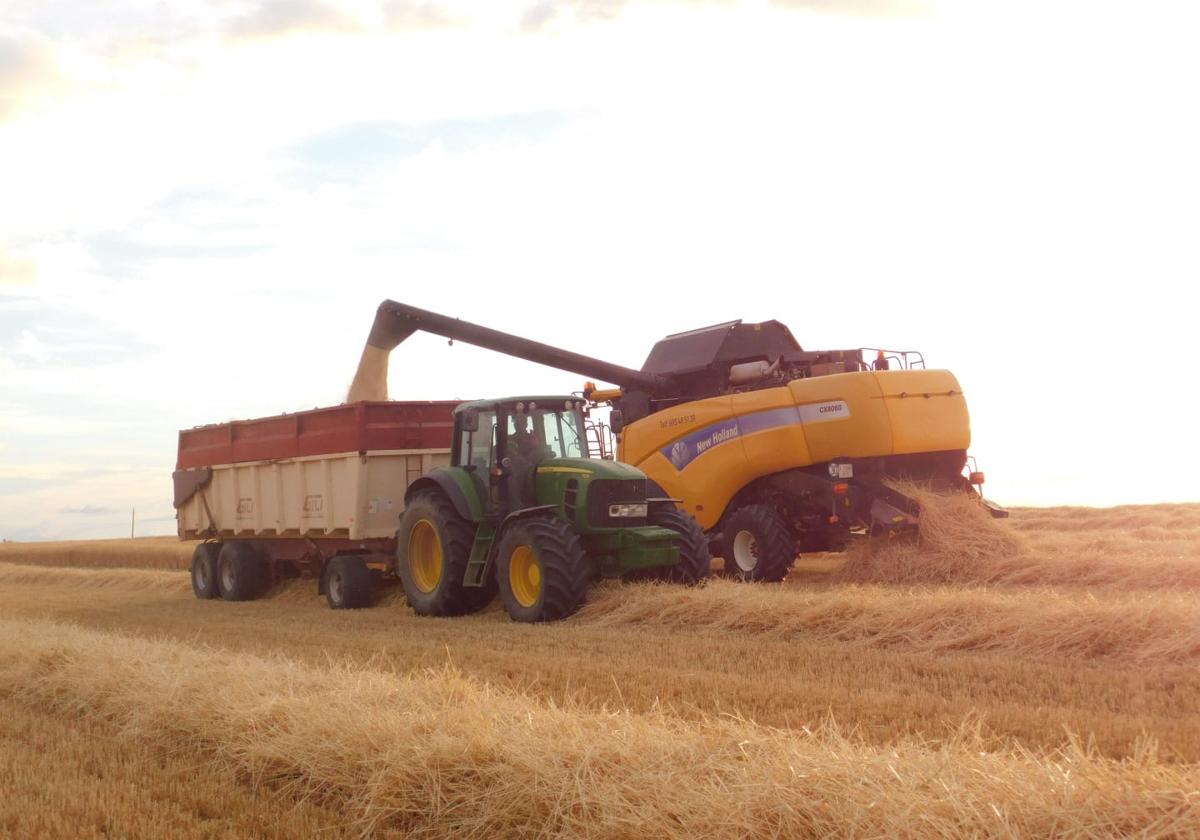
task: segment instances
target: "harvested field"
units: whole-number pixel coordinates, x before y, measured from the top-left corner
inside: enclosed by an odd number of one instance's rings
[[[393,588],[369,611],[330,612],[310,582],[291,581],[256,603],[195,601],[183,571],[192,546],[149,540],[0,547],[0,662],[0,710],[4,715],[0,832],[21,835],[79,824],[81,836],[353,835],[480,836],[1195,836],[1200,820],[1200,593],[1200,504],[1117,509],[1123,527],[1106,527],[1104,512],[1071,509],[1017,510],[1009,522],[991,522],[962,541],[953,512],[920,543],[803,558],[783,586],[746,586],[718,580],[703,588],[608,584],[597,588],[582,614],[555,626],[514,625],[495,605],[475,616],[440,621],[413,616]],[[912,580],[921,554],[937,571]],[[30,785],[52,775],[62,786]]]
[[[144,537],[146,538],[91,541],[65,541],[30,543],[8,542],[0,544],[0,562],[60,567],[99,568],[188,569],[195,543],[179,541],[176,537]]]

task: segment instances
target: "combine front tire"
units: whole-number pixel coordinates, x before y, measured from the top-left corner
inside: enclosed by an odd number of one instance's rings
[[[224,543],[220,550],[217,561],[217,582],[221,597],[227,601],[241,601],[257,599],[266,591],[269,581],[269,573],[266,563],[256,549],[244,542],[235,541]]]
[[[505,533],[498,547],[496,575],[505,609],[513,620],[525,622],[539,622],[557,620],[573,614],[584,603],[590,583],[592,569],[577,533],[568,523],[554,517],[537,516],[515,522]]]
[[[487,605],[496,592],[493,580],[478,588],[464,587],[463,581],[473,542],[472,525],[459,516],[447,498],[439,492],[422,492],[413,497],[405,509],[397,535],[397,573],[401,580],[409,605],[418,615],[435,616],[452,616],[475,612]]]
[[[372,587],[372,573],[361,558],[353,555],[339,555],[332,558],[325,573],[325,591],[328,604],[333,609],[355,609],[369,606]]]
[[[726,573],[738,580],[776,582],[785,579],[798,553],[796,540],[783,516],[772,508],[764,505],[748,505],[737,510],[730,516],[724,529],[725,565]]]
[[[679,562],[675,565],[652,570],[654,578],[674,583],[692,585],[702,582],[712,576],[711,556],[706,535],[692,516],[673,506],[664,506],[651,510],[647,524],[670,529],[678,534]]]
[[[217,560],[221,547],[220,543],[202,543],[194,549],[191,565],[191,578],[193,590],[196,598],[201,599],[208,599],[215,598],[219,595],[218,584],[218,571]]]

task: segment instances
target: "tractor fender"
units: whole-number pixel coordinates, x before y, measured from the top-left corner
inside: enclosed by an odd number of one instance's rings
[[[554,505],[541,505],[515,511],[507,515],[496,528],[486,555],[484,575],[489,572],[495,560],[498,548],[507,530],[514,523],[523,519],[555,511],[558,507]]]
[[[489,554],[489,563],[494,554],[495,550],[509,527],[515,522],[525,518],[555,511],[558,507],[554,505],[542,505],[522,509],[509,513],[496,528]]]
[[[468,493],[463,487],[455,470],[448,468],[436,468],[429,473],[413,482],[406,491],[405,496],[406,507],[415,494],[424,490],[440,489],[451,502],[459,516],[471,522],[480,522],[484,517],[478,497],[474,492]],[[463,478],[470,483],[470,478],[464,475]]]

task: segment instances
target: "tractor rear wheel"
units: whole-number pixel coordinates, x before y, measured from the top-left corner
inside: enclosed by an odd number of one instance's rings
[[[737,510],[730,516],[724,528],[725,566],[726,574],[738,580],[775,582],[783,580],[791,569],[797,555],[797,542],[786,520],[778,511],[765,505],[748,505]]]
[[[502,601],[510,617],[515,621],[530,622],[554,621],[571,615],[584,603],[592,576],[592,567],[575,529],[562,519],[546,516],[536,516],[514,522],[505,533],[498,546],[496,572]]]
[[[712,575],[711,563],[712,559],[708,545],[708,539],[694,517],[674,506],[663,505],[650,511],[647,524],[669,529],[679,534],[678,546],[679,560],[676,565],[651,569],[651,578],[686,585],[701,583]]]
[[[192,558],[191,569],[191,578],[193,591],[197,599],[207,599],[216,598],[219,594],[217,578],[217,560],[221,547],[220,543],[203,543],[195,547]]]
[[[409,502],[402,516],[397,534],[397,573],[401,580],[410,607],[419,615],[436,616],[462,615],[480,610],[495,596],[495,580],[490,580],[481,587],[465,587],[463,581],[474,538],[473,525],[460,517],[444,494],[435,491],[417,493]]]
[[[355,609],[369,606],[372,589],[372,574],[361,557],[350,555],[337,555],[331,559],[325,572],[325,580],[324,589],[329,606],[333,609]]]
[[[266,591],[269,583],[269,572],[266,562],[255,548],[246,542],[234,541],[224,543],[219,552],[217,563],[217,583],[221,597],[227,601],[241,601],[257,599]]]

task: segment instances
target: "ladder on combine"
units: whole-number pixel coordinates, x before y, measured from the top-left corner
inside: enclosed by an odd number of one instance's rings
[[[607,424],[599,423],[585,423],[585,434],[588,456],[595,459],[614,460],[614,448],[612,443],[611,430]]]

